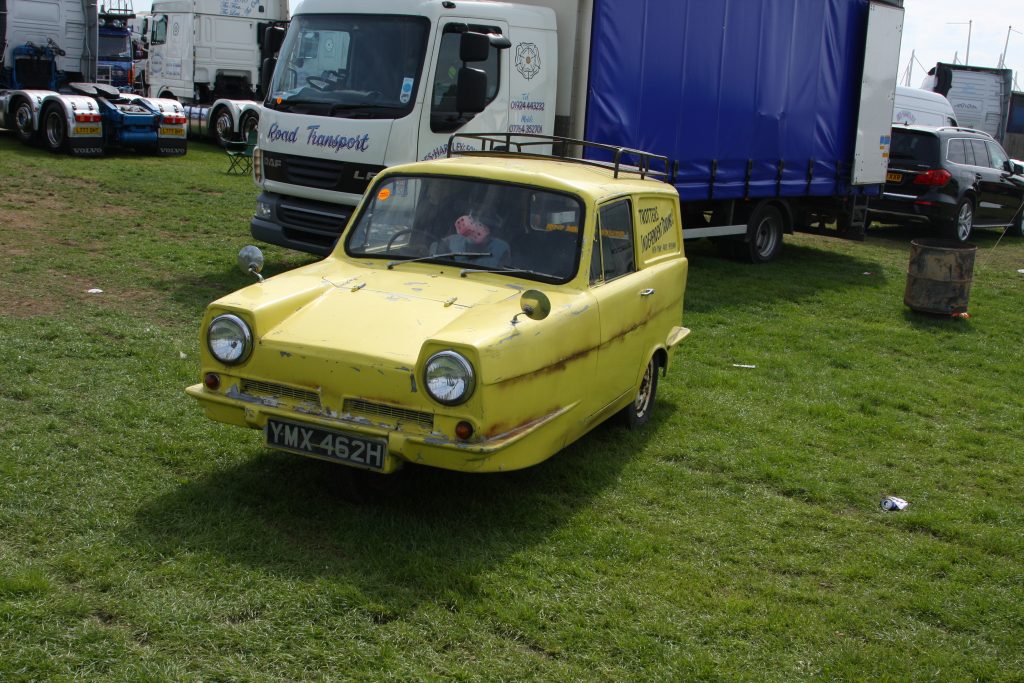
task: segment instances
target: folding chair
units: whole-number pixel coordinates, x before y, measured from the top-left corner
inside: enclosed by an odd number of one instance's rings
[[[225,148],[225,152],[229,160],[228,174],[232,174],[236,173],[242,175],[252,174],[252,161],[253,151],[257,142],[257,130],[254,129],[249,131],[246,141],[242,142],[229,142]]]

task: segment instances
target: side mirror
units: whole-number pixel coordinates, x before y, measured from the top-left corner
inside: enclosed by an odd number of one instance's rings
[[[460,114],[469,113],[475,114],[484,111],[486,104],[487,76],[485,70],[463,67],[458,71],[456,109]]]
[[[1015,175],[1024,175],[1024,164],[1018,163],[1012,160],[1008,162],[1010,172]]]
[[[260,249],[252,245],[247,245],[240,250],[237,259],[240,269],[245,273],[254,275],[260,283],[265,279],[260,274],[264,265],[264,256]]]
[[[460,60],[464,62],[480,62],[485,61],[489,58],[491,44],[490,37],[486,34],[469,31],[462,33],[460,41]]]
[[[273,55],[277,53],[283,43],[286,33],[285,28],[278,26],[271,26],[266,29],[264,36],[264,52],[268,55]]]
[[[263,60],[260,69],[260,90],[264,98],[269,94],[269,89],[273,74],[276,67],[277,59],[272,57],[268,57]]]
[[[515,326],[518,322],[517,318],[521,315],[525,315],[532,320],[539,321],[545,319],[550,313],[551,309],[551,305],[550,301],[546,295],[538,290],[530,290],[524,291],[521,296],[520,301],[521,312],[512,318],[512,324]]]

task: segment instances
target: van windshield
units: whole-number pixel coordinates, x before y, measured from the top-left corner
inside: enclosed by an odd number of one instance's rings
[[[391,268],[406,262],[454,263],[469,270],[501,272],[514,276],[555,283],[565,282],[575,274],[580,260],[583,206],[578,197],[535,187],[479,179],[438,176],[389,176],[379,181],[359,216],[346,235],[345,251],[349,256],[388,259]]]
[[[430,22],[424,17],[389,15],[330,15],[298,15],[293,18],[282,46],[265,106],[282,111],[348,118],[401,118],[412,110],[420,81]]]

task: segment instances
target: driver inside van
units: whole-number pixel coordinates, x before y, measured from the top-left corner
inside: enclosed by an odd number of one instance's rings
[[[491,234],[501,226],[500,216],[490,211],[478,211],[462,215],[454,223],[455,234],[446,237],[433,245],[432,253],[437,254],[452,252],[470,254],[482,253],[487,256],[465,256],[456,259],[470,264],[488,268],[511,267],[511,251],[509,243]]]

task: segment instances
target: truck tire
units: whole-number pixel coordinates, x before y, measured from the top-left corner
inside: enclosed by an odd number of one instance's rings
[[[41,126],[43,133],[43,144],[48,151],[55,153],[61,153],[67,150],[68,144],[68,126],[63,109],[58,104],[50,104],[42,111]]]
[[[784,227],[783,217],[779,209],[771,205],[763,204],[755,210],[748,221],[747,239],[744,243],[743,257],[752,263],[766,263],[775,259],[780,251],[782,246]]]
[[[38,131],[35,127],[33,121],[33,111],[30,102],[24,99],[19,99],[15,101],[13,112],[14,131],[17,138],[22,142],[26,144],[34,144],[38,139]]]
[[[245,141],[247,140],[250,132],[258,130],[259,115],[254,112],[246,112],[241,117],[239,129],[240,129],[240,140]]]
[[[213,114],[211,122],[210,131],[211,136],[214,142],[222,147],[227,147],[230,142],[235,141],[234,126],[233,118],[230,110],[226,107],[219,107]]]

